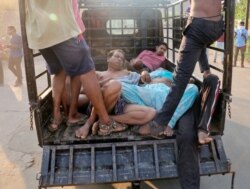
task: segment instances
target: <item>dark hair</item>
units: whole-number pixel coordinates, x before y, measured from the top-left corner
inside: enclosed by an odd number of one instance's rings
[[[245,24],[244,21],[240,21],[240,25],[244,25]]]
[[[16,31],[16,28],[13,26],[8,26],[8,30],[9,29]]]
[[[157,46],[159,46],[163,45],[164,46],[168,49],[168,44],[164,42],[160,42],[160,44],[159,42]]]

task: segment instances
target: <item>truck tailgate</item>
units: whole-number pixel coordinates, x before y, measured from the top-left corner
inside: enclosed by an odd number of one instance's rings
[[[175,139],[166,139],[162,140],[155,140],[124,142],[104,143],[69,145],[49,145],[43,147],[43,155],[41,173],[39,180],[39,188],[54,186],[65,186],[103,183],[128,182],[147,180],[173,178],[178,177],[177,166],[178,151],[176,141]],[[222,174],[230,172],[230,163],[225,154],[221,138],[221,136],[215,136],[213,142],[209,145],[204,145],[199,147],[200,155],[200,174],[203,175]]]

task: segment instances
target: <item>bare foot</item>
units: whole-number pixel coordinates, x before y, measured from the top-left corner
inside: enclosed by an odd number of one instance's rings
[[[171,127],[167,126],[164,131],[163,134],[169,137],[173,135],[174,133],[174,131]]]
[[[213,139],[210,137],[209,136],[206,132],[202,131],[198,131],[198,140],[200,144],[205,144],[210,143]]]
[[[87,121],[84,125],[75,131],[75,135],[77,138],[84,139],[88,136],[91,125],[90,125]]]

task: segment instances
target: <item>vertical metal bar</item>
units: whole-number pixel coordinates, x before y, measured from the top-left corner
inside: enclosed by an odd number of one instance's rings
[[[51,166],[50,181],[50,185],[53,185],[54,184],[55,170],[55,166],[56,152],[56,148],[54,147],[50,147],[52,148],[51,160],[51,164],[50,168]]]
[[[113,181],[117,181],[117,173],[116,158],[116,149],[114,143],[112,146],[112,156],[113,170]]]
[[[27,87],[29,102],[31,109],[33,110],[36,108],[38,99],[37,92],[37,87],[35,77],[35,72],[33,55],[33,51],[28,47],[28,43],[26,29],[25,18],[26,20],[25,7],[25,1],[23,0],[19,0],[19,8],[20,22],[22,38],[23,48],[24,58],[25,72],[26,77]],[[39,144],[41,147],[43,144],[42,130],[39,124],[38,126],[38,123],[40,122],[36,122],[37,133]]]
[[[173,142],[174,146],[175,151],[174,149],[175,155],[175,162],[177,162],[178,154],[178,146],[176,140]]]
[[[231,185],[231,189],[234,189],[234,185],[235,175],[236,174],[233,170],[232,174]]]
[[[22,38],[23,45],[24,59],[26,75],[27,84],[29,100],[31,102],[36,102],[37,100],[37,89],[35,79],[34,61],[33,57],[33,53],[31,49],[29,49],[28,44],[26,29],[26,25],[25,20],[26,20],[25,7],[25,1],[21,0],[19,0],[19,6],[20,22]]]
[[[156,174],[156,178],[160,178],[159,162],[158,156],[157,145],[155,142],[153,146],[154,148],[154,152],[155,166]]]
[[[231,94],[232,76],[232,71],[233,53],[233,42],[235,41],[231,40],[234,38],[234,21],[235,5],[235,1],[232,0],[228,1],[225,1],[225,22],[226,28],[225,37],[225,58],[226,60],[224,68],[225,68],[223,76],[223,92],[225,92],[229,94]]]
[[[134,158],[134,162],[135,176],[135,180],[139,180],[139,176],[138,163],[137,148],[136,144],[133,144],[133,150]]]
[[[172,8],[172,42],[174,45],[174,39],[175,41],[174,36],[174,24],[175,10],[173,5]],[[175,55],[175,50],[173,47],[172,51],[173,55],[173,61],[175,64],[175,58],[176,60]]]
[[[39,184],[43,184],[43,180],[45,180],[46,183],[47,181],[47,180],[49,168],[50,155],[51,155],[50,147],[46,146],[44,146],[43,149],[42,165],[41,168],[41,175],[40,179]]]
[[[217,170],[215,171],[220,172],[221,171],[221,167],[218,161],[219,161],[217,157],[217,153],[216,153],[214,141],[212,143],[211,141],[211,146],[213,158],[215,162],[216,168]]]
[[[95,148],[93,147],[91,147],[91,183],[95,183]]]
[[[74,153],[72,145],[69,150],[70,151],[69,156],[69,165],[68,180],[68,184],[71,184],[73,181],[73,151]]]

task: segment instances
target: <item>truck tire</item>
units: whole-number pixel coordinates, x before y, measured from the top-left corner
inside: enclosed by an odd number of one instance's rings
[[[136,181],[131,183],[132,187],[132,189],[140,189],[140,181]]]

